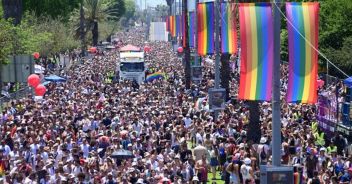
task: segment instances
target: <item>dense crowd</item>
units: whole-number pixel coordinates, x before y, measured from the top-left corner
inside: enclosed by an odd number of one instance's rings
[[[244,102],[230,101],[215,121],[208,109],[206,95],[209,88],[213,86],[214,71],[213,62],[203,61],[203,80],[198,84],[193,84],[190,90],[185,90],[182,61],[172,51],[170,43],[162,42],[149,43],[152,49],[146,58],[149,72],[160,71],[166,73],[167,78],[137,85],[127,81],[107,80],[116,69],[118,64],[118,51],[110,51],[83,62],[67,71],[64,75],[68,81],[64,83],[51,83],[43,100],[34,100],[30,94],[27,98],[11,101],[0,116],[0,183],[38,183],[43,184],[66,183],[104,183],[108,184],[121,183],[217,183],[221,180],[234,184],[259,183],[260,165],[271,164],[271,105],[265,102],[260,105],[261,137],[259,143],[248,140],[249,109]],[[312,106],[282,103],[282,163],[294,166],[296,183],[350,183],[352,175],[352,153],[345,138],[338,134],[329,140],[319,128],[315,119],[316,109]],[[144,35],[142,30],[136,29],[129,32],[120,32],[116,36],[124,44],[132,44],[144,48]],[[236,97],[238,70],[233,69],[231,85],[231,96]],[[118,157],[114,154],[126,150],[133,154]],[[282,81],[282,98],[288,81],[284,77]],[[287,68],[282,67],[282,76],[287,75]]]

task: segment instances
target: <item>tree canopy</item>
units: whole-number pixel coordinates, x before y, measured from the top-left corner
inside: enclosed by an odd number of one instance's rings
[[[71,13],[74,9],[78,8],[81,1],[82,0],[24,0],[23,3],[23,7],[24,11],[27,11],[34,12],[38,17],[43,16],[50,16],[55,19],[56,18],[60,17],[67,21]]]

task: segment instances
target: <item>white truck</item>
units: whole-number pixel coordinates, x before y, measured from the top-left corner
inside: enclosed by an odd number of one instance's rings
[[[120,52],[119,73],[120,80],[134,80],[139,84],[140,84],[145,81],[146,66],[145,63],[144,56],[144,52],[143,52],[123,51],[125,52]]]

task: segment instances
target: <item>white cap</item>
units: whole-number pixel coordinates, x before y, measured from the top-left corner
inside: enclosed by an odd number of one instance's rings
[[[247,158],[244,159],[244,163],[247,165],[250,165],[251,163],[251,159],[247,157]]]

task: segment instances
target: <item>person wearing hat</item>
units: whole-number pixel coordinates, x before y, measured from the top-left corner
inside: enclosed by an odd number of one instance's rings
[[[266,145],[267,141],[266,137],[261,137],[260,142],[260,143],[257,148],[257,153],[259,156],[259,161],[260,165],[266,165],[268,161],[269,153],[269,149],[270,149],[268,145],[267,144]]]
[[[252,162],[250,158],[247,157],[243,160],[244,164],[240,167],[240,171],[242,175],[243,183],[245,184],[249,182],[249,183],[253,183],[254,179],[254,175],[253,168],[251,166],[251,162]]]

